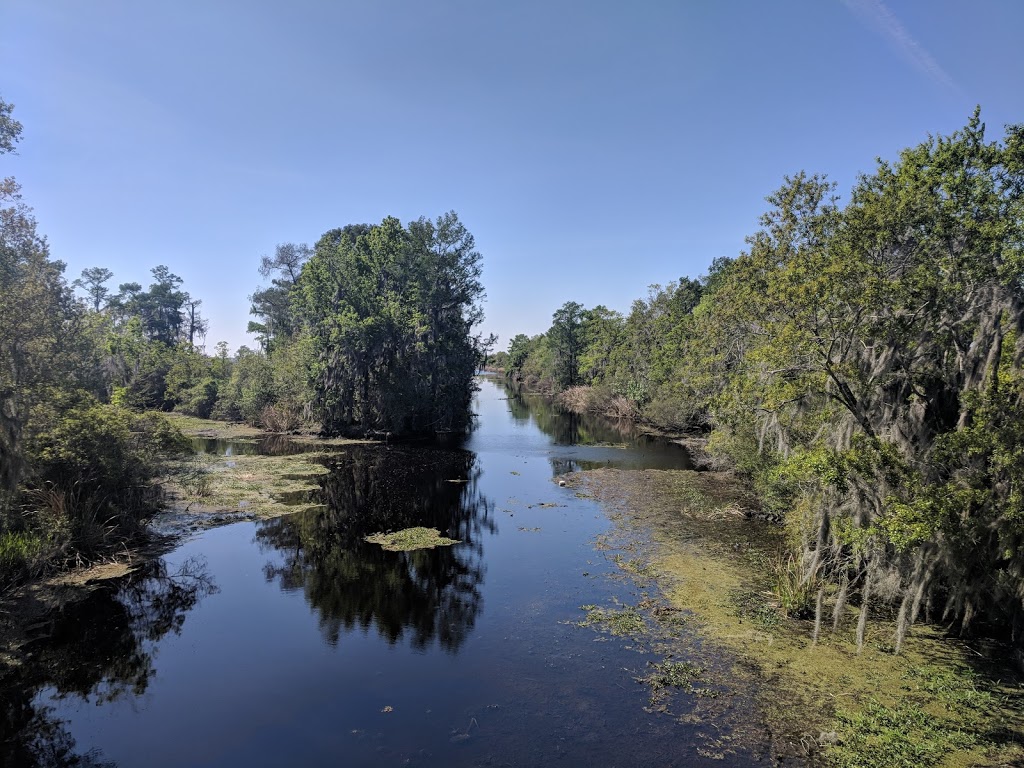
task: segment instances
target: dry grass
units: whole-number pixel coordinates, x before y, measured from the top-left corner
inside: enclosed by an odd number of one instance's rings
[[[636,420],[639,415],[635,405],[625,397],[613,394],[609,391],[587,386],[576,386],[565,390],[556,395],[555,402],[561,407],[578,414],[593,413],[616,419],[625,419]]]

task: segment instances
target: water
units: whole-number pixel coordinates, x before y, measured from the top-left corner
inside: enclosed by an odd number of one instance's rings
[[[649,692],[634,680],[649,661],[621,639],[576,626],[582,605],[636,600],[629,583],[609,577],[614,569],[593,542],[610,524],[598,506],[554,482],[562,472],[588,466],[658,467],[687,465],[683,449],[619,433],[608,425],[559,414],[540,402],[510,394],[486,378],[476,402],[480,426],[461,446],[350,446],[338,451],[318,499],[323,506],[287,517],[259,522],[242,522],[202,532],[125,582],[106,586],[52,621],[35,644],[18,686],[4,693],[5,756],[9,764],[155,766],[367,766],[584,765],[751,765],[758,755],[740,748],[720,761],[698,755],[698,727],[645,711]],[[435,527],[461,544],[410,553],[391,553],[362,540],[369,533],[413,526]]]

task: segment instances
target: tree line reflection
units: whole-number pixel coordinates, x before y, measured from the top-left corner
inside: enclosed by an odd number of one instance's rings
[[[3,737],[0,747],[0,765],[55,768],[114,766],[97,752],[77,753],[75,742],[56,715],[53,707],[36,700],[41,691],[60,698],[75,696],[101,703],[144,693],[155,674],[153,659],[156,643],[169,633],[179,633],[187,613],[204,597],[217,591],[201,559],[191,558],[170,572],[164,560],[151,561],[120,581],[96,589],[83,599],[54,610],[32,630],[35,638],[26,646],[25,661],[5,669],[0,680],[0,721]]]
[[[424,648],[436,641],[442,649],[455,653],[468,636],[482,607],[480,587],[484,577],[482,534],[495,531],[492,505],[479,491],[480,470],[473,452],[426,446],[351,446],[340,455],[323,481],[320,497],[323,506],[260,524],[256,536],[262,549],[277,556],[264,567],[267,580],[276,580],[283,590],[301,590],[317,616],[325,641],[336,645],[344,633],[373,628],[392,645],[406,637],[414,648]],[[459,540],[460,544],[410,552],[391,552],[363,540],[370,533],[395,531],[414,526],[437,528],[442,535]]]

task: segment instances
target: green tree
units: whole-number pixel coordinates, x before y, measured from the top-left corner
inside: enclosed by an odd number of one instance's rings
[[[110,291],[104,284],[113,277],[113,273],[108,269],[100,267],[83,269],[80,278],[75,280],[73,284],[74,287],[83,289],[92,305],[93,311],[98,312],[110,295]]]
[[[518,334],[510,340],[508,349],[510,373],[521,371],[530,353],[531,342],[529,337],[524,334]]]
[[[580,383],[579,363],[584,347],[584,307],[576,302],[569,301],[553,314],[553,321],[547,335],[550,343],[554,359],[553,379],[559,388],[571,387]]]
[[[314,409],[327,432],[380,430],[401,433],[462,429],[468,422],[473,376],[486,350],[486,341],[471,332],[481,318],[480,254],[475,251],[473,238],[452,212],[432,221],[421,219],[405,227],[392,217],[369,229],[361,225],[327,232],[317,244],[314,256],[304,266],[296,290],[299,315],[310,334],[317,361],[312,374],[317,386]]]
[[[249,322],[248,332],[257,335],[264,350],[269,352],[276,340],[280,339],[286,342],[298,331],[298,324],[292,304],[292,293],[305,263],[313,255],[313,250],[306,244],[285,243],[277,245],[274,257],[262,256],[259,270],[262,277],[272,277],[271,286],[255,291],[250,297],[250,313],[261,320]]]

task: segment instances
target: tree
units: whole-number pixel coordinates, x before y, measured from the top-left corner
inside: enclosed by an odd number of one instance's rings
[[[208,321],[201,317],[199,310],[202,300],[194,299],[186,293],[183,305],[184,321],[189,345],[195,347],[196,338],[205,338],[209,325]]]
[[[719,423],[760,450],[763,488],[781,509],[802,511],[794,523],[803,536],[802,579],[824,595],[826,584],[835,584],[837,621],[850,591],[860,593],[859,642],[873,606],[887,603],[897,609],[897,649],[907,629],[928,605],[967,632],[980,615],[1008,626],[1019,641],[1024,635],[1024,497],[1016,490],[1024,485],[1024,294],[1020,277],[1024,268],[1024,126],[1009,126],[1004,144],[986,142],[977,112],[963,130],[903,151],[895,164],[881,163],[875,173],[860,179],[846,208],[838,208],[826,179],[799,174],[768,199],[773,204],[745,253],[729,269],[716,293],[712,326],[732,338],[725,388],[717,407]]]
[[[260,318],[260,322],[251,321],[246,331],[257,335],[265,352],[269,352],[276,339],[286,342],[299,330],[292,305],[292,293],[304,265],[313,254],[313,250],[306,244],[285,243],[277,245],[274,257],[262,256],[259,271],[262,277],[273,277],[270,286],[256,291],[250,296],[250,314]]]
[[[16,145],[20,139],[23,126],[17,121],[13,119],[12,114],[14,105],[6,102],[0,97],[0,155],[14,152]]]
[[[147,336],[151,339],[169,345],[174,345],[179,341],[184,320],[183,308],[188,298],[187,294],[179,289],[183,280],[162,264],[151,270],[154,280],[148,291],[135,297],[135,302]]]
[[[612,357],[616,348],[621,342],[621,337],[624,327],[624,320],[621,314],[602,305],[598,306],[584,312],[582,321],[583,349],[579,359],[580,375],[587,384],[604,383],[610,371]]]
[[[578,303],[569,301],[553,314],[553,321],[547,335],[550,341],[554,355],[554,380],[561,389],[577,385],[580,381],[579,370],[579,359],[582,352],[584,340],[583,335],[584,307]]]
[[[530,338],[524,334],[518,334],[510,340],[508,350],[510,372],[517,371],[521,371],[530,352],[531,345]]]
[[[74,287],[83,289],[91,302],[94,311],[98,312],[111,292],[103,285],[113,277],[113,273],[108,269],[100,267],[83,269],[81,277],[73,282]]]
[[[329,231],[318,241],[314,256],[305,264],[295,290],[298,315],[311,336],[316,362],[313,373],[317,390],[315,409],[327,432],[378,430],[405,433],[457,430],[468,424],[473,376],[486,351],[487,341],[471,332],[481,319],[480,254],[475,250],[473,238],[453,212],[432,221],[420,219],[404,227],[393,216],[372,227],[358,225]]]
[[[19,186],[12,177],[0,181],[0,490],[14,492],[26,469],[23,441],[24,432],[32,407],[43,398],[46,387],[59,383],[70,384],[76,380],[76,369],[68,366],[79,350],[77,331],[78,314],[76,305],[63,277],[64,263],[50,259],[47,243],[37,232],[32,210],[22,202]],[[20,137],[21,124],[11,118],[12,106],[0,100],[0,155],[11,152]]]

